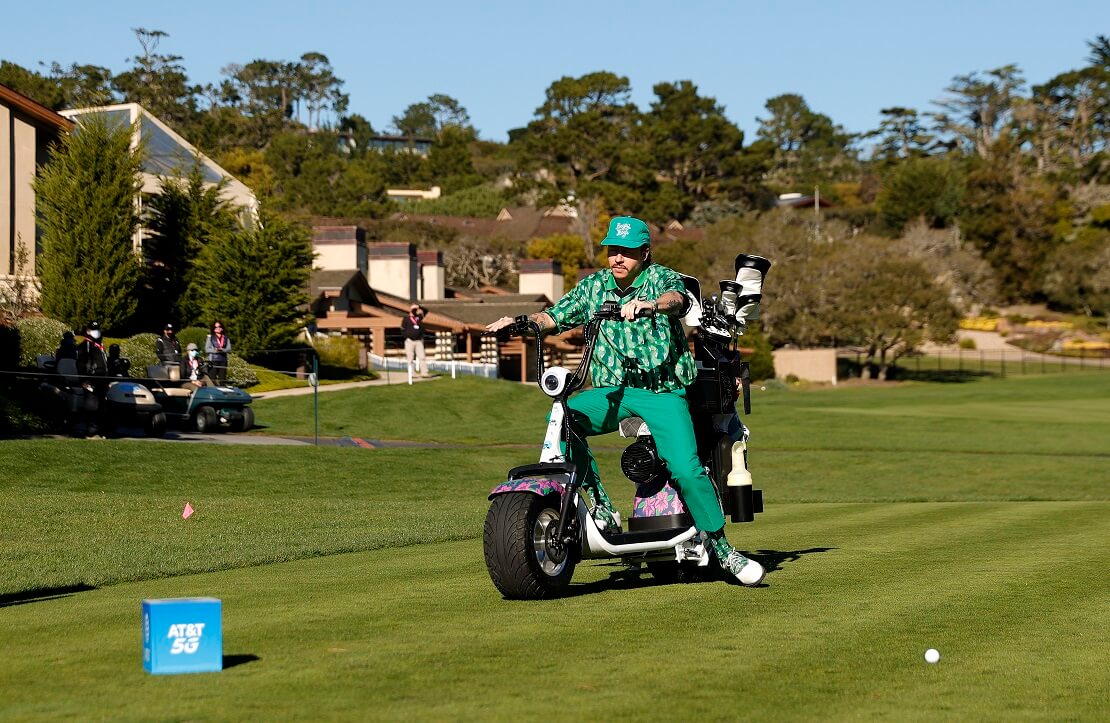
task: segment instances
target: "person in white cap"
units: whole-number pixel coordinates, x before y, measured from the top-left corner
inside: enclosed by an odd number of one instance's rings
[[[206,383],[205,379],[206,375],[205,364],[200,357],[197,344],[190,342],[187,346],[186,355],[182,362],[182,376],[196,386],[204,386]]]

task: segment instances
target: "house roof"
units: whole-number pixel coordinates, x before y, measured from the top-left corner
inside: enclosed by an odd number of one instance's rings
[[[559,233],[569,233],[574,219],[564,215],[553,214],[526,206],[502,209],[496,218],[467,217],[440,215],[429,215],[400,212],[392,216],[393,220],[425,223],[442,226],[453,229],[464,235],[489,238],[500,237],[522,242]]]
[[[419,303],[428,310],[471,326],[484,326],[504,316],[512,317],[535,313],[549,307],[549,301],[542,295],[508,295],[506,296],[492,296],[487,299],[424,301]]]
[[[116,122],[134,125],[137,139],[141,139],[146,151],[142,162],[143,191],[149,193],[160,193],[162,177],[181,177],[188,171],[195,159],[199,159],[204,182],[213,185],[226,180],[223,196],[240,208],[257,209],[258,203],[252,191],[244,184],[193,146],[166,124],[136,102],[113,105],[64,110],[61,114],[70,119],[78,119],[84,115],[97,114]]]
[[[74,125],[72,121],[59,114],[47,107],[7,86],[0,84],[0,103],[16,110],[36,124],[52,128],[58,131],[69,131]]]
[[[428,312],[424,322],[431,330],[474,331],[501,317],[535,313],[547,307],[550,303],[543,294],[485,293],[463,298],[419,302]],[[310,308],[320,318],[328,313],[332,298],[343,297],[346,303],[338,305],[349,308],[348,314],[353,318],[364,317],[394,317],[398,328],[410,305],[410,300],[372,289],[360,270],[331,270],[314,272],[310,278]]]

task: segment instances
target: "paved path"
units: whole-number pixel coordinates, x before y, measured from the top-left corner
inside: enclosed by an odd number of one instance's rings
[[[384,375],[378,379],[363,381],[320,385],[318,388],[321,393],[349,389],[377,386],[408,384],[406,375],[391,374],[388,380]],[[306,381],[305,386],[270,391],[252,394],[253,400],[290,396],[309,395],[313,393],[313,387],[309,386]],[[423,378],[417,376],[413,378],[413,383],[433,381],[438,378],[434,376]]]

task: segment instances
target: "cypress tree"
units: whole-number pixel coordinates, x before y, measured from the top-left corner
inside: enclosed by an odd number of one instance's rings
[[[139,222],[136,200],[141,189],[141,149],[131,147],[132,127],[112,121],[101,115],[88,115],[80,120],[76,129],[50,150],[50,157],[34,184],[42,239],[39,273],[43,312],[77,329],[87,321],[98,320],[103,328],[111,330],[125,326],[136,310],[138,284],[142,269],[140,256],[133,250],[133,236]]]
[[[144,239],[143,252],[146,262],[139,313],[146,328],[156,328],[168,321],[190,324],[200,321],[197,301],[186,293],[191,281],[196,257],[207,243],[235,232],[238,226],[234,210],[222,194],[226,185],[226,178],[217,184],[205,184],[201,162],[198,156],[187,174],[179,178],[161,177],[161,193],[150,199],[147,205],[147,226],[150,232],[149,238]]]
[[[264,350],[282,348],[293,342],[306,321],[304,309],[308,301],[307,287],[314,255],[308,233],[299,226],[290,224],[277,217],[263,214],[260,222],[240,231],[211,240],[197,255],[188,295],[198,304],[204,320],[222,319],[236,350],[244,355]]]

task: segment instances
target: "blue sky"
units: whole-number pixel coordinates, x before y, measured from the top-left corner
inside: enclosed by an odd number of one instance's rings
[[[143,27],[168,32],[160,51],[183,56],[192,83],[218,82],[223,65],[259,58],[293,60],[309,50],[327,54],[351,98],[350,112],[361,113],[380,131],[409,104],[435,93],[451,94],[465,106],[483,138],[506,140],[506,130],[528,123],[552,80],[604,69],[629,77],[637,105],[648,107],[653,83],[691,79],[703,94],[715,97],[752,141],[767,98],[786,92],[803,94],[810,107],[856,133],[877,127],[881,107],[900,105],[928,111],[954,75],[1016,63],[1032,84],[1083,64],[1088,52],[1086,41],[1110,32],[1110,1],[1080,0],[988,0],[772,2],[573,0],[543,3],[529,1],[389,3],[324,0],[140,2],[58,0],[48,5],[14,2],[0,13],[0,58],[35,69],[39,61],[92,63],[120,72],[139,48],[130,28]]]

